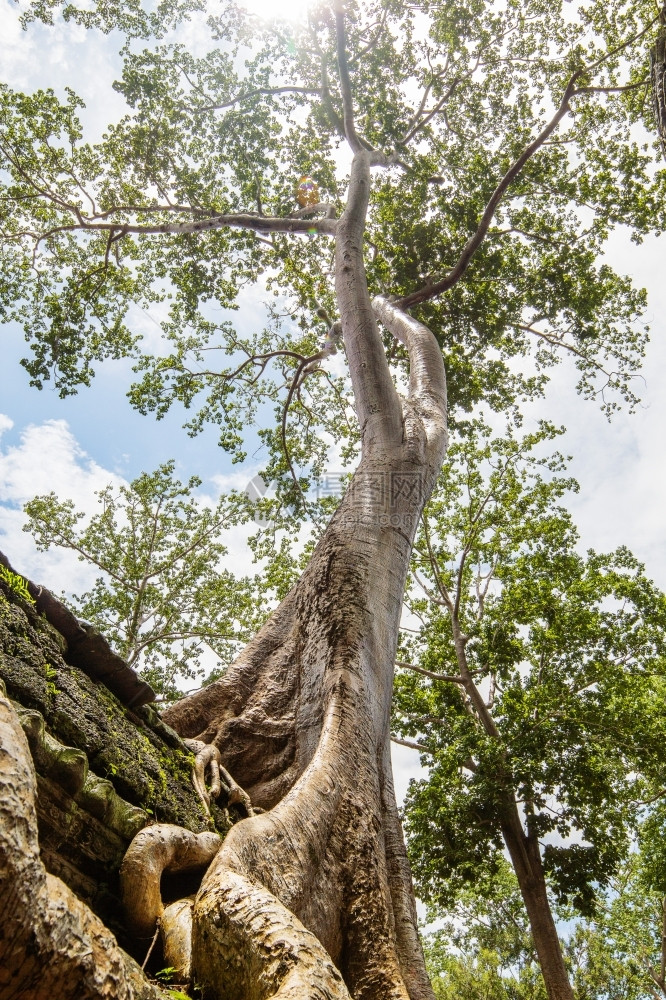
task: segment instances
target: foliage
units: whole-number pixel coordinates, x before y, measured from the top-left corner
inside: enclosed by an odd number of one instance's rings
[[[156,5],[32,1],[24,20],[64,18],[127,38],[115,87],[128,109],[96,142],[85,137],[81,123],[82,98],[72,92],[0,90],[0,146],[4,159],[0,245],[0,318],[21,323],[32,352],[23,363],[35,387],[51,382],[63,396],[90,384],[96,366],[108,358],[134,358],[137,378],[129,393],[133,406],[162,418],[173,405],[185,407],[192,435],[211,423],[234,462],[245,459],[249,426],[264,446],[266,482],[276,480],[282,507],[303,515],[308,479],[324,469],[332,448],[348,463],[359,446],[346,372],[319,343],[337,319],[332,247],[348,181],[340,140],[370,151],[374,170],[364,237],[369,292],[389,295],[434,330],[446,359],[452,425],[459,436],[417,542],[415,574],[426,595],[410,604],[423,625],[401,654],[456,681],[401,675],[396,702],[398,729],[423,745],[430,777],[412,790],[407,814],[417,878],[430,902],[453,900],[471,885],[490,899],[502,866],[499,819],[508,799],[521,808],[530,837],[546,841],[543,858],[554,894],[588,914],[627,850],[634,800],[652,790],[663,734],[664,601],[629,552],[579,555],[575,530],[559,502],[568,487],[560,457],[541,464],[530,456],[553,431],[477,444],[478,421],[467,417],[480,403],[518,418],[520,401],[542,393],[550,367],[564,354],[579,368],[579,389],[611,412],[623,399],[635,405],[634,379],[645,348],[644,293],[600,259],[611,231],[627,225],[636,240],[664,228],[666,176],[642,127],[655,131],[647,91],[647,54],[659,28],[653,0],[462,2],[360,0],[341,7],[318,6],[299,22],[263,23],[227,3],[210,10],[201,0],[162,0]],[[197,665],[200,609],[222,607],[231,582],[206,576],[222,552],[203,530],[211,557],[194,577],[186,557],[202,513],[164,467],[117,495],[102,493],[105,511],[84,528],[73,506],[49,496],[33,501],[31,526],[42,543],[76,546],[109,577],[81,599],[83,608],[111,624],[130,658],[139,656],[154,624],[153,650],[167,661],[167,691],[177,668],[170,608],[184,609],[185,670]],[[251,329],[228,318],[248,286],[274,297],[266,329]],[[150,353],[135,332],[132,312],[158,304],[164,309],[162,350]],[[479,950],[472,967],[458,969],[471,989],[500,989],[488,948]],[[315,178],[323,204],[297,209],[294,189],[303,174]],[[271,571],[281,594],[294,573],[294,556],[284,548]],[[190,19],[206,42],[191,52],[180,41],[178,27]],[[387,338],[386,347],[398,383],[406,376],[406,353]],[[241,616],[233,603],[214,638],[227,640]],[[461,659],[472,672],[460,685]]]
[[[341,370],[325,359],[306,367],[336,310],[332,279],[332,216],[340,215],[347,179],[338,147],[344,134],[335,16],[322,4],[300,20],[265,22],[226,4],[212,11],[201,1],[86,5],[35,0],[24,9],[24,21],[64,19],[128,37],[115,87],[128,109],[96,142],[85,140],[80,118],[82,100],[69,89],[22,94],[4,85],[0,94],[0,147],[4,156],[0,314],[23,325],[33,353],[23,361],[36,387],[51,381],[63,396],[91,383],[95,366],[106,358],[135,357],[139,377],[129,396],[136,407],[162,416],[173,405],[186,406],[191,434],[212,423],[235,461],[246,456],[246,428],[255,424],[266,449],[266,480],[283,483],[286,504],[302,501],[295,481],[322,470],[331,444],[352,456],[358,436]],[[612,229],[629,225],[636,239],[663,228],[666,178],[638,124],[655,125],[645,94],[648,50],[659,28],[653,3],[598,0],[573,8],[562,0],[512,0],[499,9],[484,1],[413,4],[366,1],[347,5],[345,39],[358,132],[381,168],[373,181],[367,227],[369,291],[395,295],[435,330],[446,356],[453,421],[482,401],[501,411],[542,390],[549,367],[564,353],[580,368],[580,389],[612,410],[623,397],[634,403],[633,377],[644,351],[645,333],[638,322],[645,296],[598,258]],[[261,288],[274,302],[268,327],[249,333],[218,312],[236,309],[243,288]],[[153,355],[133,330],[132,311],[165,303],[164,346]],[[323,204],[305,218],[294,195],[303,174],[316,178]],[[190,52],[179,40],[178,24],[190,19],[201,47]],[[391,348],[397,378],[404,372],[404,353]]]
[[[244,496],[222,497],[215,506],[196,498],[195,492],[201,481],[193,476],[186,485],[175,479],[173,461],[116,489],[110,485],[98,493],[99,512],[88,518],[69,500],[59,500],[53,493],[30,500],[25,507],[28,519],[24,530],[31,531],[40,550],[56,547],[70,549],[101,572],[91,590],[72,598],[75,612],[101,629],[129,664],[137,668],[166,699],[177,695],[176,680],[201,676],[206,661],[211,668],[211,652],[217,660],[218,672],[257,626],[263,613],[256,599],[257,579],[237,578],[224,567],[224,533],[248,513]]]
[[[608,893],[598,899],[597,914],[591,919],[579,918],[567,907],[558,911],[563,938],[562,944],[577,1000],[651,1000],[666,995],[664,983],[660,982],[662,955],[663,896],[646,887],[641,854],[632,852],[613,878]],[[473,890],[465,892],[443,920],[440,913],[440,929],[427,938],[427,958],[438,1000],[458,997],[491,997],[496,1000],[540,1000],[545,994],[515,878],[505,862],[498,875],[498,892],[494,899],[483,899]]]
[[[30,593],[28,587],[28,581],[20,575],[15,573],[5,566],[0,563],[0,580],[15,594],[29,603],[34,604],[35,600]]]
[[[546,1000],[545,989],[525,918],[523,906],[514,875],[507,862],[503,860],[496,875],[497,892],[493,900],[485,900],[472,891],[463,893],[455,906],[444,917],[440,910],[439,928],[425,939],[426,958],[437,1000],[456,1000],[460,997],[482,1000]]]
[[[449,905],[470,886],[483,896],[495,899],[503,859],[501,819],[511,798],[521,809],[527,834],[541,842],[543,863],[554,897],[583,914],[593,914],[597,889],[608,884],[626,853],[637,819],[637,802],[659,786],[665,731],[663,668],[666,600],[626,548],[607,555],[576,552],[577,531],[559,501],[576,484],[562,476],[562,457],[537,458],[536,450],[557,432],[545,425],[536,434],[498,439],[470,438],[450,450],[438,490],[427,509],[416,548],[414,578],[420,590],[408,603],[418,622],[417,633],[405,639],[402,656],[445,680],[405,670],[397,679],[395,710],[397,730],[421,745],[430,774],[410,788],[405,814],[412,860],[420,893],[433,904]],[[455,637],[464,649],[471,677],[464,683]]]

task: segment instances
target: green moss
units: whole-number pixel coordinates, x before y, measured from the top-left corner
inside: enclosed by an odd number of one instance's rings
[[[131,712],[103,685],[93,681],[82,671],[66,663],[51,628],[32,608],[0,601],[0,675],[6,683],[10,697],[43,716],[48,732],[64,745],[84,751],[93,771],[112,782],[118,794],[135,807],[150,809],[158,820],[176,823],[196,831],[207,829],[208,821],[190,782],[192,757],[184,748],[181,739],[162,722],[153,708]]]

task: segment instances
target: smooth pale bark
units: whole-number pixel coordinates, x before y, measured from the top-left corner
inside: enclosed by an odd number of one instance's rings
[[[0,696],[0,1000],[154,1000],[163,995],[148,984],[133,960],[119,948],[113,935],[61,880],[47,873],[39,857],[35,803],[36,778],[28,744],[18,719],[8,700]]]
[[[120,889],[129,932],[138,937],[151,938],[164,912],[160,889],[162,872],[182,872],[207,868],[222,844],[218,833],[206,832],[197,834],[172,824],[155,824],[142,830],[135,836],[126,853],[120,869]]]
[[[369,300],[362,261],[363,230],[370,184],[369,156],[363,151],[354,156],[347,209],[337,224],[336,285],[342,328],[362,437],[362,459],[345,497],[319,543],[302,578],[224,678],[169,709],[163,717],[184,736],[216,745],[228,770],[265,813],[244,820],[231,830],[205,878],[194,905],[192,962],[195,979],[221,1000],[261,1000],[265,997],[373,1000],[433,1000],[416,931],[415,904],[390,773],[389,726],[393,672],[404,588],[416,525],[440,469],[446,445],[446,395],[442,355],[431,333],[383,300]],[[374,313],[408,349],[411,371],[409,399],[399,398],[390,375]]]
[[[174,972],[174,981],[186,983],[191,982],[192,912],[194,897],[190,896],[186,898],[175,901],[164,908],[161,918],[161,932],[165,967],[173,968]]]

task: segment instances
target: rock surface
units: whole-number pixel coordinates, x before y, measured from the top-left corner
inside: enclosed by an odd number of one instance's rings
[[[34,606],[0,580],[0,679],[17,710],[34,759],[38,782],[37,804],[40,852],[47,870],[62,879],[123,940],[117,871],[131,839],[144,826],[152,822],[173,823],[195,832],[211,829],[210,822],[191,784],[192,755],[150,704],[127,706],[99,680],[95,681],[80,663],[69,662],[67,639]],[[230,824],[227,812],[216,807],[213,812],[216,828],[223,834]],[[131,697],[137,686],[126,685]]]

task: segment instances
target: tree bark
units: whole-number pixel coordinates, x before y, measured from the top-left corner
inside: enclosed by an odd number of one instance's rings
[[[439,472],[446,445],[446,395],[442,355],[431,332],[381,299],[370,303],[363,269],[362,239],[370,183],[369,156],[363,150],[354,156],[347,209],[337,225],[337,298],[362,438],[362,460],[304,575],[224,678],[165,711],[164,719],[182,735],[217,745],[225,766],[265,813],[245,819],[231,830],[206,875],[193,909],[192,965],[196,981],[205,985],[207,996],[240,1000],[262,1000],[266,997],[372,1000],[433,1000],[416,931],[415,905],[390,772],[389,727],[393,672],[403,594],[417,522]],[[408,348],[411,372],[409,399],[400,399],[393,385],[374,313]]]
[[[359,1000],[419,1000],[432,997],[416,936],[414,904],[391,778],[388,756],[391,686],[403,589],[420,501],[403,494],[403,480],[413,489],[414,463],[396,457],[388,467],[364,461],[302,579],[225,678],[165,713],[167,721],[183,734],[215,743],[230,771],[265,813],[240,822],[231,830],[207,875],[194,908],[193,963],[197,982],[219,983],[219,995],[246,1000],[278,995],[272,970],[264,987],[255,965],[261,961],[248,948],[248,939],[261,942],[285,924],[285,909],[297,918],[288,947],[290,962],[312,944],[303,927],[313,933],[343,975],[348,991]],[[345,996],[333,976],[320,996]],[[222,977],[216,956],[234,954]],[[285,982],[285,997],[293,994]]]
[[[562,950],[547,894],[546,884],[538,841],[534,835],[524,834],[516,806],[513,802],[508,811],[509,815],[502,822],[502,834],[514,868],[528,917],[532,937],[537,954],[549,1000],[574,1000],[574,995],[565,965]]]

